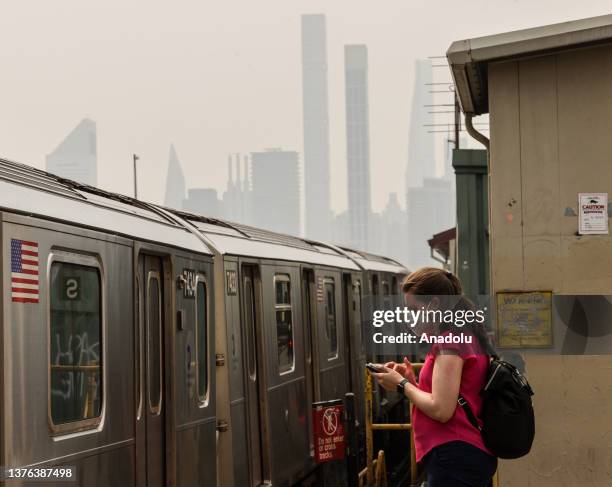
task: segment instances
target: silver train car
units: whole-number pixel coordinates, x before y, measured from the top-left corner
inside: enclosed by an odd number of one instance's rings
[[[340,397],[353,390],[361,403],[366,352],[362,338],[362,296],[370,294],[394,295],[406,269],[391,259],[169,209],[83,185],[20,164],[0,159],[0,238],[2,243],[0,319],[0,465],[33,474],[49,467],[75,466],[76,481],[50,480],[47,485],[159,487],[333,485],[333,473],[322,476],[313,459],[311,403]],[[34,485],[32,477],[7,479],[6,485]],[[388,397],[387,405],[398,404],[399,398]]]

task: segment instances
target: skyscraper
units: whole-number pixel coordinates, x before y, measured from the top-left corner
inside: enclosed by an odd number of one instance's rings
[[[369,248],[368,242],[369,222],[371,210],[370,179],[369,124],[368,89],[368,70],[367,47],[363,45],[346,45],[345,50],[345,88],[346,110],[347,156],[348,168],[348,204],[349,230],[351,245],[358,249],[365,250]]]
[[[164,202],[165,206],[176,209],[181,209],[183,206],[183,201],[185,197],[186,188],[185,184],[185,180],[182,168],[173,144],[170,147],[168,168],[166,186],[166,192]]]
[[[408,147],[408,156],[406,176],[406,188],[422,186],[425,178],[435,177],[436,171],[434,148],[434,134],[430,133],[423,125],[433,118],[428,112],[433,108],[425,106],[433,104],[432,86],[428,83],[432,83],[432,64],[430,59],[420,59],[415,61],[415,78],[412,99]]]
[[[248,164],[248,156],[244,156],[244,176],[241,177],[240,154],[235,154],[235,165],[231,155],[228,158],[228,179],[226,191],[224,192],[222,202],[222,210],[223,217],[232,222],[250,224],[250,188]],[[235,178],[234,176],[234,166],[236,173]]]
[[[305,237],[320,240],[328,240],[330,236],[330,222],[331,218],[330,199],[329,125],[327,61],[326,30],[326,18],[323,14],[302,15],[302,78],[303,102],[305,213]]]
[[[46,167],[48,172],[73,180],[93,186],[97,186],[97,146],[96,123],[90,119],[86,118],[81,121],[59,145],[54,151],[46,156]]]
[[[182,209],[200,215],[213,218],[223,218],[222,212],[221,203],[217,196],[217,192],[216,189],[210,188],[190,188],[188,191],[188,198],[184,199],[182,203]]]
[[[252,191],[251,195],[253,224],[270,230],[293,235],[300,235],[300,193],[298,159],[298,152],[269,149],[262,152],[253,152],[251,160]]]
[[[408,235],[407,231],[408,225],[408,220],[406,212],[400,206],[397,193],[390,193],[388,199],[386,206],[381,215],[383,227],[381,234],[382,245],[381,254],[391,257],[404,264],[409,263],[408,240]]]

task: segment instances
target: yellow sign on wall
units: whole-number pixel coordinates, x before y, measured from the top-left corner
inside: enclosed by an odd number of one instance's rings
[[[496,301],[497,307],[497,322],[498,348],[528,348],[549,347],[553,345],[552,330],[552,291],[527,291],[525,292],[498,292]]]

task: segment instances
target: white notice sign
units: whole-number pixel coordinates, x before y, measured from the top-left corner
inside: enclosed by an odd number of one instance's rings
[[[579,209],[579,234],[608,234],[608,193],[579,193],[578,203]]]

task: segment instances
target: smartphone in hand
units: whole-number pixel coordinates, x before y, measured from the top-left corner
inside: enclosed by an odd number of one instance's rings
[[[382,368],[372,363],[366,363],[366,368],[371,372],[378,373],[382,373],[386,371]]]

